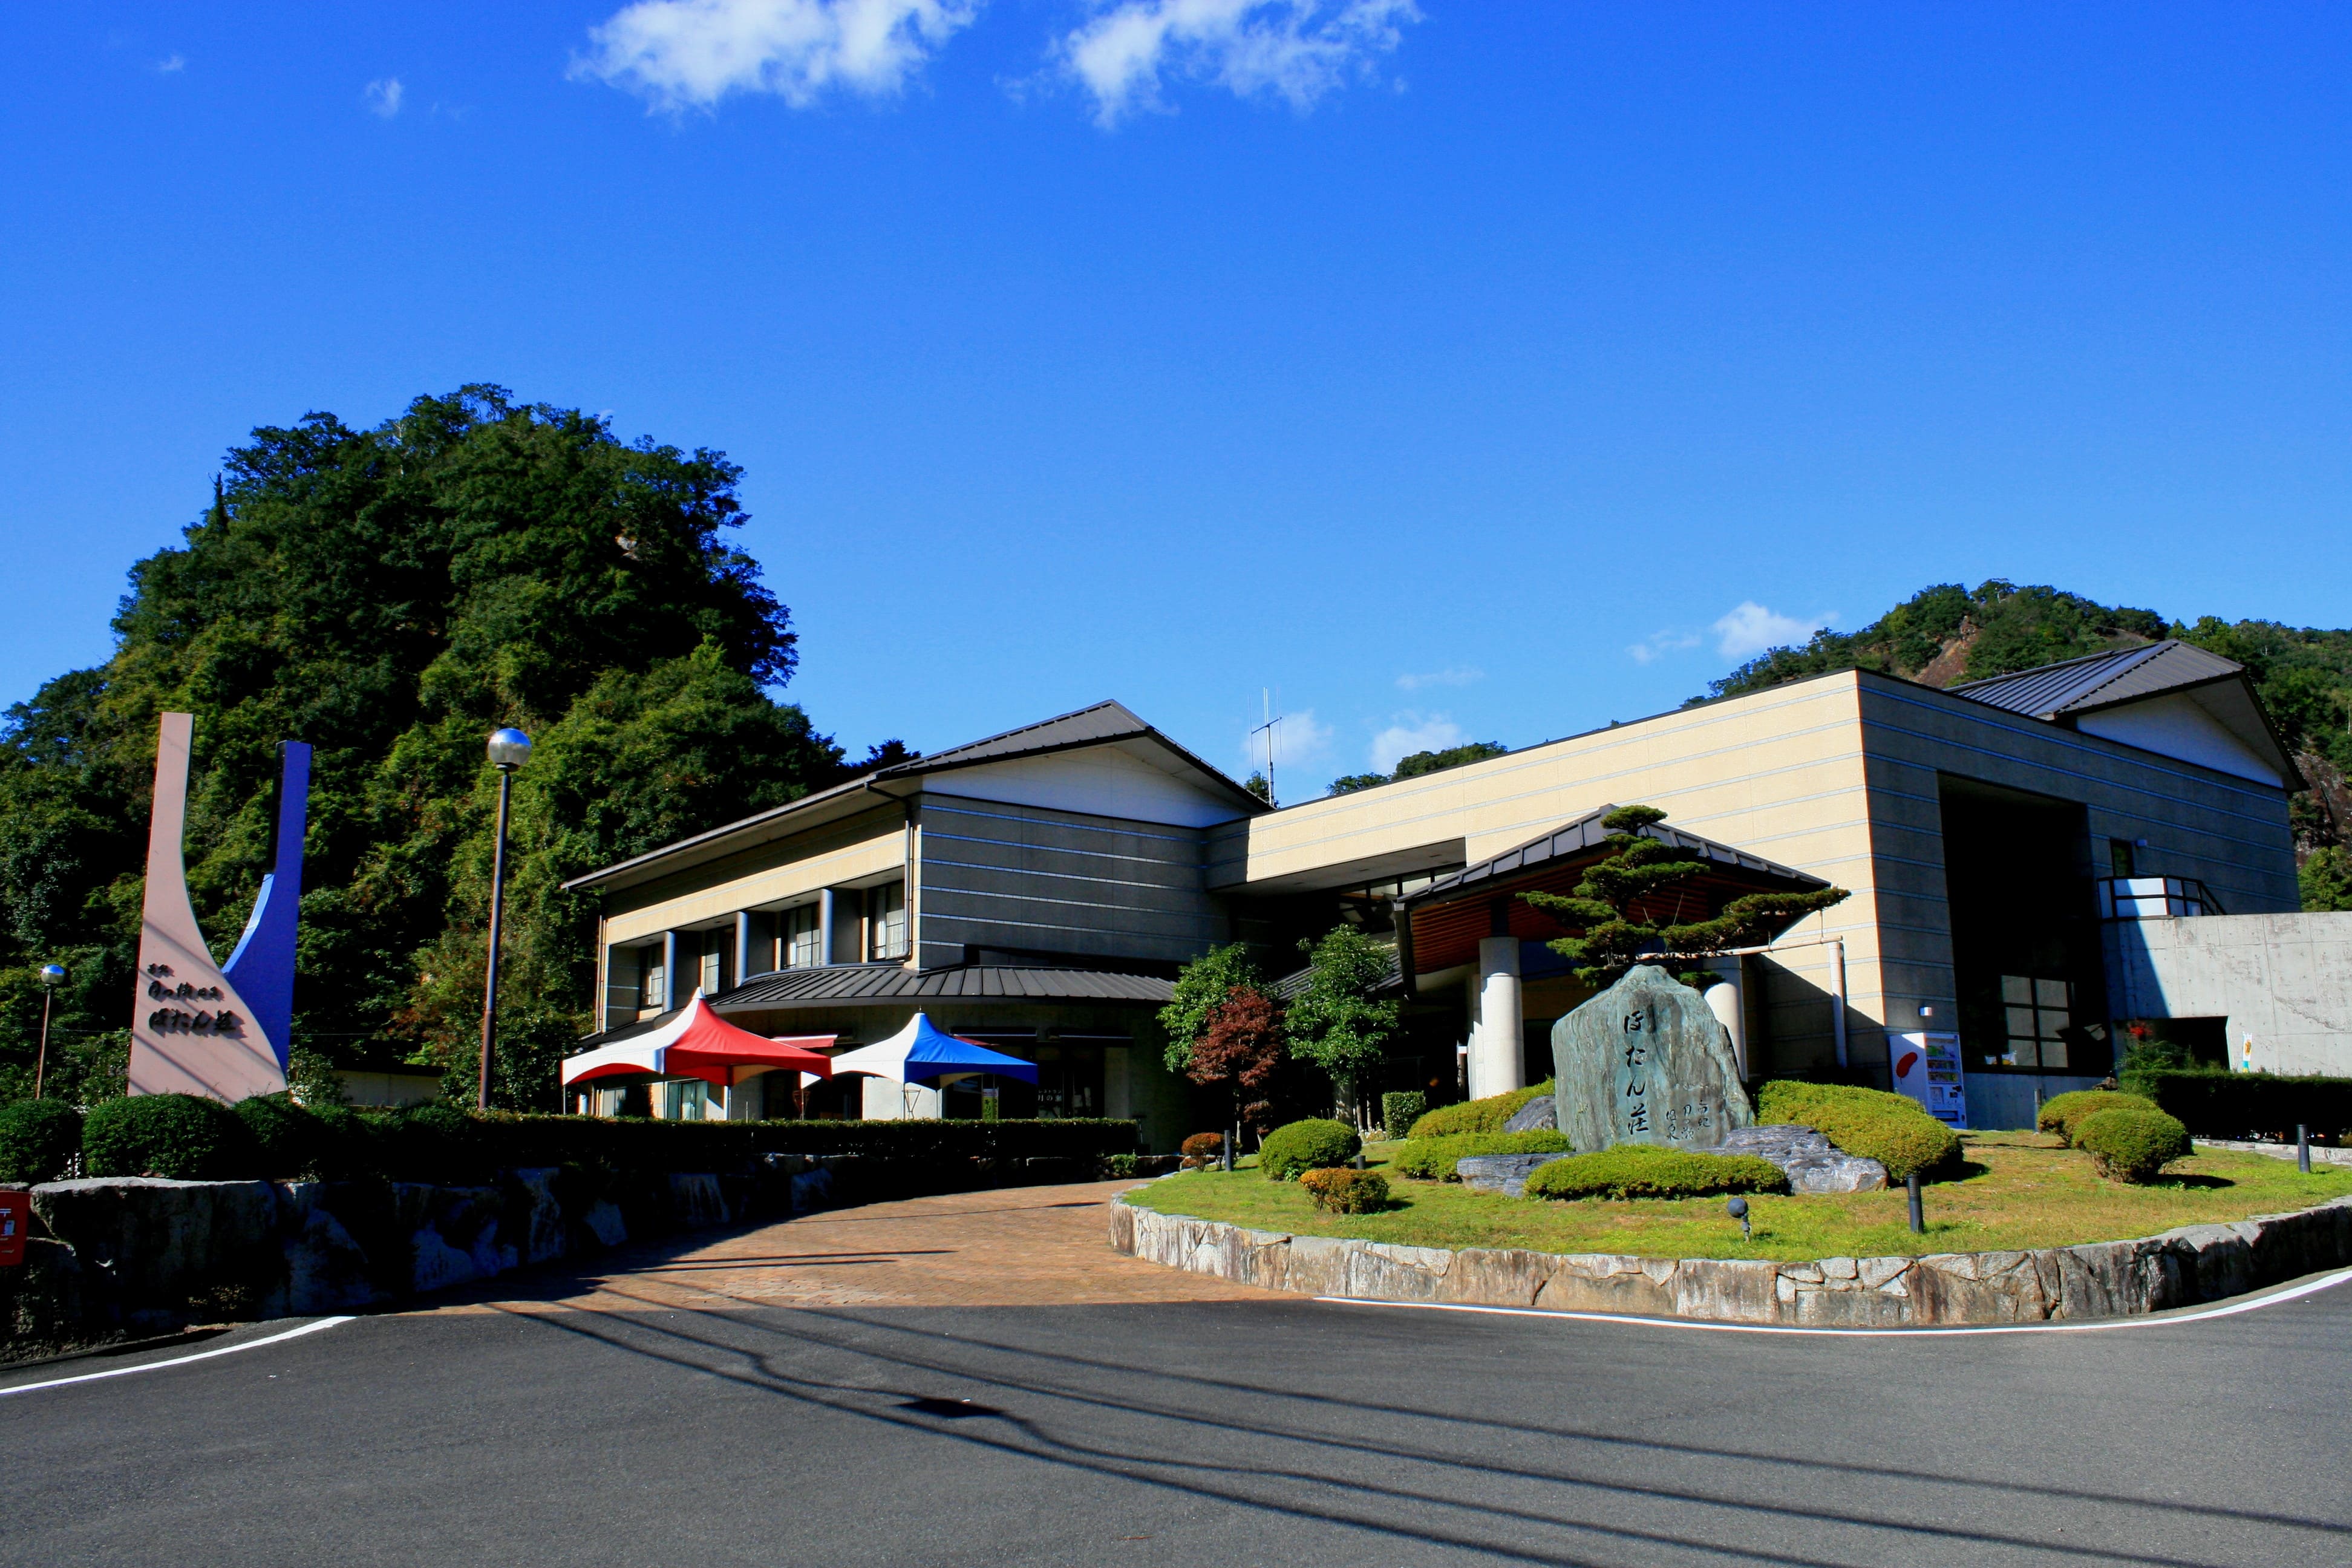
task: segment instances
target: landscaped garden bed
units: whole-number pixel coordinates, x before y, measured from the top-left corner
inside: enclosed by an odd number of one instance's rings
[[[2352,1193],[2352,1169],[2331,1167],[2304,1176],[2288,1163],[2251,1153],[2201,1152],[2174,1163],[2151,1184],[2131,1185],[2101,1178],[2089,1157],[2042,1133],[1964,1133],[1964,1175],[1925,1187],[1926,1235],[1908,1231],[1906,1194],[1898,1188],[1866,1193],[1749,1196],[1752,1240],[1726,1214],[1724,1199],[1541,1201],[1472,1192],[1456,1184],[1391,1178],[1390,1207],[1379,1213],[1343,1215],[1318,1212],[1307,1191],[1250,1170],[1184,1172],[1129,1194],[1127,1202],[1160,1212],[1195,1216],[1256,1229],[1450,1249],[1507,1247],[1559,1254],[1603,1253],[1647,1257],[1784,1260],[2019,1250],[2137,1238],[2186,1226],[2231,1222],[2309,1207]],[[1380,1170],[1391,1145],[1372,1144],[1367,1163]]]

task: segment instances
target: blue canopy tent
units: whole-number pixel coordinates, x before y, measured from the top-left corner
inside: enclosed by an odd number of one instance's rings
[[[863,1073],[902,1083],[938,1083],[951,1078],[990,1073],[1036,1084],[1039,1071],[1034,1064],[940,1030],[919,1011],[905,1027],[883,1041],[831,1058],[833,1076]]]

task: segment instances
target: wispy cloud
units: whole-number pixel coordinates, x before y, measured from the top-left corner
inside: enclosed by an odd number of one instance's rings
[[[176,52],[154,63],[154,70],[160,74],[176,74],[184,70],[186,64],[185,58]]]
[[[636,0],[590,31],[591,51],[572,62],[572,77],[597,79],[644,97],[656,110],[708,109],[735,92],[769,92],[804,108],[835,87],[877,97],[891,95],[955,33],[974,20],[980,0]]]
[[[1171,79],[1207,81],[1243,97],[1278,97],[1301,112],[1350,79],[1369,79],[1376,75],[1375,59],[1398,47],[1402,25],[1421,19],[1413,0],[1117,0],[1059,40],[1054,52],[1059,66],[1094,98],[1097,123],[1108,128],[1137,110],[1169,110],[1161,89]]]
[[[1319,722],[1311,708],[1285,714],[1274,732],[1274,754],[1278,774],[1283,768],[1304,765],[1325,754],[1335,733],[1331,726]],[[1263,772],[1266,762],[1266,737],[1264,733],[1244,733],[1238,749],[1249,771]],[[1288,781],[1284,781],[1286,795],[1292,794]]]
[[[400,112],[404,94],[404,89],[400,79],[395,77],[368,82],[362,93],[370,111],[381,118],[391,119]]]
[[[1656,632],[1643,641],[1629,646],[1626,651],[1637,663],[1647,664],[1672,652],[1685,650],[1697,646],[1702,639],[1698,632],[1684,629],[1670,628]]]
[[[1443,750],[1465,743],[1465,732],[1444,714],[1406,712],[1393,715],[1391,723],[1373,737],[1368,754],[1374,772],[1391,773],[1401,758],[1419,752]]]
[[[1456,666],[1433,672],[1402,674],[1396,678],[1395,684],[1399,689],[1410,692],[1438,687],[1459,687],[1468,685],[1484,679],[1486,672],[1474,667]]]
[[[1833,624],[1837,617],[1834,612],[1801,618],[1782,615],[1753,601],[1744,601],[1712,625],[1720,655],[1726,658],[1745,659],[1776,647],[1800,645],[1808,640],[1815,630]]]

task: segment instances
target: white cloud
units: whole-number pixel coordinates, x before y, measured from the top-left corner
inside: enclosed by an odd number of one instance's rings
[[[1406,712],[1393,715],[1391,724],[1374,736],[1369,752],[1372,771],[1391,773],[1402,757],[1420,752],[1444,750],[1465,743],[1465,733],[1445,715]]]
[[[370,110],[381,118],[391,119],[400,111],[405,89],[398,78],[389,78],[369,82],[362,92]]]
[[[183,56],[175,52],[167,58],[157,62],[153,68],[159,74],[173,74],[183,72],[186,64]]]
[[[1421,19],[1413,0],[1118,0],[1060,39],[1055,52],[1062,68],[1094,96],[1097,123],[1107,128],[1137,110],[1167,110],[1160,89],[1168,77],[1210,81],[1242,97],[1276,95],[1303,111],[1351,78],[1372,78],[1374,58],[1398,47],[1402,25]]]
[[[731,92],[770,92],[804,108],[836,85],[877,97],[898,92],[909,74],[976,16],[981,0],[637,0],[591,30],[592,52],[573,61],[572,77],[592,78],[644,96],[655,109],[675,111],[712,106]]]
[[[1665,629],[1654,634],[1643,641],[1628,647],[1627,652],[1637,663],[1647,664],[1671,652],[1685,650],[1698,645],[1702,638],[1698,633],[1683,629]]]
[[[1718,651],[1725,658],[1746,659],[1775,647],[1802,645],[1814,631],[1835,622],[1834,612],[1804,619],[1781,615],[1752,601],[1744,601],[1715,623],[1711,628],[1718,637]]]
[[[1434,672],[1400,675],[1394,681],[1399,689],[1410,692],[1434,687],[1456,687],[1465,686],[1484,679],[1485,671],[1472,667],[1457,666]]]

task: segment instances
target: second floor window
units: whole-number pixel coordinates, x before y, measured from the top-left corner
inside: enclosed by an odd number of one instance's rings
[[[908,928],[905,883],[892,882],[871,889],[867,896],[868,958],[876,961],[905,958],[908,951]]]
[[[785,968],[817,966],[824,962],[819,907],[810,903],[782,912],[782,922]]]

